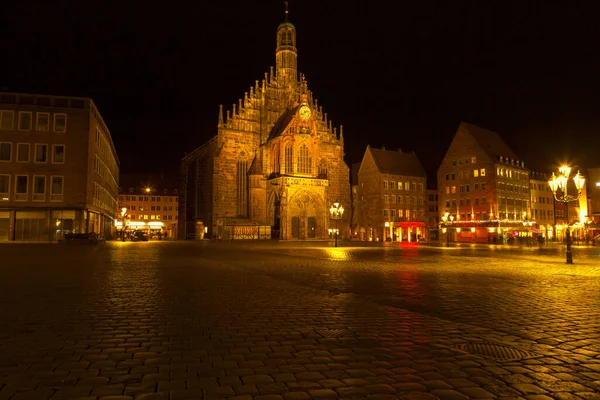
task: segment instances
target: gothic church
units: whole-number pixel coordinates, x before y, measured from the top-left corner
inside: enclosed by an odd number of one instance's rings
[[[338,224],[340,237],[347,237],[350,217],[350,193],[349,170],[344,161],[344,141],[342,127],[337,131],[309,89],[305,77],[297,71],[296,28],[287,19],[286,9],[286,20],[277,27],[276,65],[244,93],[243,98],[224,114],[221,105],[218,116],[217,135],[183,159],[182,170],[184,185],[180,205],[180,238],[200,237],[215,238],[235,228],[239,233],[256,226],[269,227],[273,237],[284,239],[324,239],[331,236],[336,223],[330,219],[329,207],[337,200],[348,210]]]

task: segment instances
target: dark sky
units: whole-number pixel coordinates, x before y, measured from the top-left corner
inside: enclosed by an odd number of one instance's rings
[[[389,2],[325,0],[290,0],[290,18],[298,33],[299,70],[306,75],[309,86],[335,125],[344,124],[348,164],[360,161],[366,145],[416,151],[428,171],[434,173],[461,119],[499,132],[511,147],[531,166],[540,170],[567,158],[581,165],[598,165],[600,142],[600,34],[592,3],[577,2],[511,1],[498,0]],[[0,87],[14,91],[93,97],[106,121],[118,150],[123,172],[176,172],[184,152],[193,150],[215,134],[219,103],[229,107],[274,64],[275,30],[284,17],[282,0],[219,1],[210,6],[201,2],[75,1],[30,1],[13,1],[3,7],[4,18],[0,28]]]

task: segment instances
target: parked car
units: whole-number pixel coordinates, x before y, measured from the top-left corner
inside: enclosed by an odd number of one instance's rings
[[[131,239],[133,241],[145,241],[147,242],[149,238],[147,233],[142,231],[136,231],[132,234]]]

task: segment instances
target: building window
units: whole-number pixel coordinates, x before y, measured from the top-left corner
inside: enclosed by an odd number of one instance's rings
[[[445,194],[450,194],[450,188],[451,187],[447,186],[445,188]]]
[[[479,185],[480,184],[476,183],[474,185],[474,190],[475,192],[479,191]]]
[[[29,131],[31,130],[32,120],[32,112],[20,111],[19,114],[19,131]]]
[[[481,183],[480,185],[480,189],[481,191],[485,191],[486,187],[486,184],[485,183]]]
[[[389,202],[389,197],[386,193],[383,197],[384,198],[383,201],[384,199],[384,204],[388,204]]]
[[[459,191],[460,193],[464,193],[465,189],[464,185],[459,185]]]
[[[17,162],[29,163],[30,159],[30,144],[28,143],[18,143],[17,146]]]
[[[46,189],[46,176],[34,176],[33,191],[33,201],[45,201]]]
[[[391,197],[391,203],[394,204],[396,203],[396,197],[397,196],[393,195]]]
[[[247,174],[248,168],[247,164],[247,160],[239,160],[237,163],[237,212],[238,216],[247,216]]]
[[[383,212],[383,217],[388,217],[389,213],[389,210],[388,209],[384,209]]]
[[[486,204],[486,199],[487,198],[483,197],[481,199],[481,204]]]
[[[2,110],[0,113],[0,130],[13,130],[14,128],[14,111],[8,110]]]
[[[414,182],[413,181],[411,185],[412,191],[416,191],[416,183]]]
[[[277,174],[281,173],[280,166],[280,147],[278,143],[277,143],[273,146],[272,167],[272,172],[277,173]]]
[[[40,163],[45,163],[49,160],[46,159],[48,158],[47,149],[48,146],[45,144],[36,144],[35,147],[35,161],[33,162]]]
[[[471,157],[471,162],[472,164],[476,163],[476,157],[474,156]]]
[[[396,217],[396,211],[395,209],[391,209],[390,211],[391,213],[391,217],[394,218]]]
[[[0,201],[8,201],[9,199],[10,177],[10,175],[0,175]]]
[[[402,190],[403,189],[403,185],[401,181],[397,182],[397,188],[398,190]]]
[[[55,163],[64,163],[65,161],[65,146],[63,145],[53,145],[53,158],[52,162]],[[119,188],[119,192],[121,192],[123,188]]]
[[[448,181],[450,177],[449,174],[445,174],[445,180]]]
[[[58,202],[63,201],[64,179],[62,176],[52,176],[51,179],[51,192],[50,201],[54,201]]]
[[[481,177],[485,176],[486,170],[485,172],[485,168],[481,168],[483,169],[480,169],[480,176],[483,176]]]
[[[54,114],[54,132],[66,132],[67,120],[67,115],[65,114]]]
[[[476,170],[473,170],[473,175],[474,177],[478,177],[479,176],[479,172],[476,168]]]
[[[418,185],[418,189],[421,193],[424,189],[424,187],[423,183],[419,183]]]
[[[389,181],[385,180],[383,182],[383,189],[386,190],[388,189],[388,182]]]
[[[474,205],[479,205],[479,198],[475,198],[474,201]]]
[[[285,173],[288,174],[293,174],[294,170],[293,165],[293,148],[291,143],[288,143],[285,147]]]
[[[466,192],[470,192],[470,185],[468,184],[465,185],[465,190]]]
[[[37,113],[37,131],[49,131],[49,113]]]
[[[452,186],[451,191],[452,194],[455,194],[456,192],[456,186]]]
[[[405,210],[405,215],[406,219],[410,220],[411,214],[410,210],[408,209]]]
[[[403,198],[402,196],[398,196],[397,199],[399,204],[402,204],[403,202]]]
[[[15,201],[28,201],[28,175],[16,175],[15,186]]]
[[[311,166],[312,162],[307,144],[303,144],[299,147],[298,164],[298,173],[303,174],[311,174],[312,164]]]
[[[390,181],[390,189],[392,190],[396,190],[396,182],[394,181]]]
[[[0,143],[0,161],[3,162],[10,162],[12,159],[12,143],[7,142],[4,142]]]
[[[328,179],[328,169],[326,164],[324,160],[322,160],[319,165],[318,170],[318,178],[323,179]]]

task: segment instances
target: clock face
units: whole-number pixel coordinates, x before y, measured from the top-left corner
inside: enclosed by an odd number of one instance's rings
[[[306,106],[302,106],[299,110],[299,115],[302,120],[306,120],[311,117],[311,112],[310,108]]]

